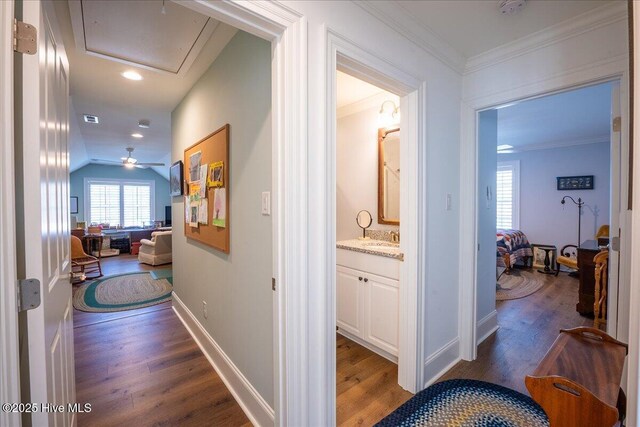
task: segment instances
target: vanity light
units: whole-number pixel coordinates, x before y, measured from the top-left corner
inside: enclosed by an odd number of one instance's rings
[[[122,76],[130,80],[139,81],[143,79],[141,75],[137,72],[132,70],[130,70],[122,73]]]
[[[386,128],[400,121],[400,111],[398,106],[391,100],[385,100],[381,105],[378,118],[380,128]]]

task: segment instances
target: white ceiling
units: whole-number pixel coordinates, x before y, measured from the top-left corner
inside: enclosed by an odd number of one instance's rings
[[[511,145],[516,150],[522,150],[551,148],[609,141],[610,137],[611,109],[611,82],[569,91],[522,102],[498,110],[498,145]]]
[[[380,88],[343,72],[337,70],[336,90],[337,88],[337,108],[341,108],[361,101],[379,95],[386,92]]]
[[[468,58],[554,25],[595,8],[612,2],[610,0],[528,0],[523,10],[512,16],[502,15],[498,8],[498,0],[445,0],[411,1],[403,0],[397,2],[395,6],[404,8],[416,21],[437,35],[465,57]]]
[[[70,125],[71,149],[70,155],[71,171],[75,170],[94,159],[118,160],[126,154],[125,147],[130,146],[135,148],[135,157],[142,162],[170,162],[171,134],[170,116],[171,112],[215,59],[236,32],[235,28],[219,23],[188,70],[181,70],[179,75],[130,65],[83,52],[76,47],[68,5],[76,0],[53,2],[70,64],[70,90],[72,105]],[[146,39],[173,37],[183,40],[193,40],[193,26],[202,29],[201,23],[208,18],[194,16],[192,11],[188,11],[189,20],[184,18],[184,7],[170,1],[165,1],[166,15],[161,14],[162,0],[120,1],[93,0],[82,4],[111,5],[118,4],[119,28],[121,32],[131,31],[128,35],[123,35],[123,52],[135,52],[137,42]],[[133,81],[122,78],[121,73],[133,69],[143,76],[143,81]],[[97,115],[101,121],[98,125],[84,123],[82,117],[84,113]],[[141,129],[136,125],[140,119],[150,119],[151,129]],[[175,57],[175,45],[168,45],[165,59]],[[140,20],[145,20],[145,34],[136,34],[136,27],[141,25]],[[164,176],[168,178],[168,163],[167,167],[153,168]],[[166,21],[175,16],[177,20],[168,32]],[[130,136],[135,132],[141,132],[145,138],[135,139]],[[157,47],[158,56],[163,56],[163,48]],[[117,49],[117,45],[112,43],[110,49]],[[141,9],[148,12],[140,16]],[[145,62],[154,61],[147,56]]]

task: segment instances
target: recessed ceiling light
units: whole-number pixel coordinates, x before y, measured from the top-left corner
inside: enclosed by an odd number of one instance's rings
[[[143,138],[143,135],[139,133],[134,133],[130,135],[133,137],[136,138]]]
[[[128,79],[136,81],[142,80],[142,77],[138,72],[130,70],[122,73],[122,76]]]

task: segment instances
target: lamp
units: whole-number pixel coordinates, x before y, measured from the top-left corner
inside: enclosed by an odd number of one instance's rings
[[[385,100],[381,105],[378,118],[380,128],[385,128],[389,127],[394,124],[398,123],[400,119],[400,111],[398,106],[391,100]]]
[[[581,218],[582,208],[584,204],[584,202],[580,199],[582,198],[578,198],[578,201],[574,200],[571,196],[564,196],[561,201],[562,206],[566,203],[567,198],[571,200],[574,204],[578,206],[578,241],[577,246],[579,249],[581,242]]]

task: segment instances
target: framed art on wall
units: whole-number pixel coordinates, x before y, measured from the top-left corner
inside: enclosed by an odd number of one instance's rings
[[[70,199],[70,214],[78,214],[78,196],[71,196]]]
[[[183,162],[180,160],[172,164],[170,168],[170,196],[179,196],[183,195]]]

